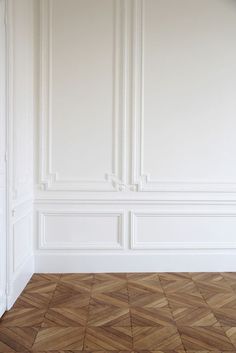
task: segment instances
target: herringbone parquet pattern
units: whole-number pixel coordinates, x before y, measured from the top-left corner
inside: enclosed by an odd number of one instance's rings
[[[0,322],[0,353],[89,353],[93,352],[100,353],[208,353],[236,353],[236,273],[144,273],[111,274],[35,274],[11,310],[4,315]]]

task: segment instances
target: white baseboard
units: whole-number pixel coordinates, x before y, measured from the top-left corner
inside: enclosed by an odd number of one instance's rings
[[[34,256],[33,254],[27,258],[15,275],[12,281],[9,286],[9,293],[7,297],[7,310],[11,309],[11,308],[14,304],[16,300],[19,296],[27,284],[34,272]]]
[[[145,254],[135,253],[115,254],[73,253],[43,253],[37,252],[35,255],[35,273],[52,273],[89,272],[93,273],[106,272],[213,272],[236,271],[236,251],[228,250],[221,251],[174,251],[154,253],[145,252]]]

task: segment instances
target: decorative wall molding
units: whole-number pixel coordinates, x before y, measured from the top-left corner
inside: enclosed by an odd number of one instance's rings
[[[8,117],[8,132],[13,144],[9,146],[8,155],[8,159],[12,161],[11,166],[12,179],[11,186],[13,200],[18,200],[24,197],[25,194],[31,192],[33,185],[32,151],[33,147],[33,138],[31,133],[33,124],[33,42],[33,30],[32,7],[32,3],[23,2],[20,6],[24,9],[25,15],[25,21],[23,30],[17,27],[18,23],[15,17],[15,12],[19,10],[16,9],[19,4],[9,0],[7,5],[8,9],[7,44],[8,57],[7,70],[7,91],[8,109],[7,113]],[[18,40],[17,35],[21,35],[21,30],[24,31],[24,41],[22,41],[21,50],[17,47]],[[20,91],[19,88],[19,80],[20,82]],[[18,77],[21,73],[22,77]]]
[[[46,210],[37,210],[38,228],[38,248],[41,250],[61,250],[65,249],[80,250],[120,250],[124,249],[125,224],[124,223],[124,211],[111,210],[109,211],[103,210],[99,210],[77,211],[73,210],[69,211],[67,210],[63,211],[59,210],[50,211]],[[100,241],[98,236],[102,236],[102,223],[100,229],[94,229],[93,234],[97,234],[97,241],[87,241],[87,242],[79,240],[79,235],[80,229],[75,229],[78,233],[78,239],[76,242],[62,241],[51,242],[51,244],[47,239],[47,220],[54,217],[62,219],[65,218],[71,218],[82,219],[90,218],[92,223],[94,218],[99,218],[104,219],[104,226],[106,226],[106,217],[113,218],[117,223],[117,227],[115,237],[116,238],[114,242]],[[106,236],[111,236],[114,234],[103,234]]]
[[[138,191],[155,192],[170,192],[183,193],[187,192],[218,193],[236,193],[236,181],[232,180],[221,182],[206,180],[202,182],[191,180],[184,180],[180,181],[170,180],[155,180],[148,172],[143,169],[144,159],[143,147],[144,141],[143,137],[144,121],[145,120],[144,113],[144,53],[145,31],[145,0],[133,0],[133,56],[133,74],[132,91],[133,89],[132,100],[132,184],[136,186]]]
[[[113,171],[111,175],[104,170],[104,176],[101,180],[67,179],[62,179],[56,170],[52,170],[52,143],[51,128],[52,122],[51,107],[52,63],[52,27],[53,0],[40,0],[40,34],[41,32],[40,53],[41,60],[40,67],[40,165],[40,185],[43,190],[101,191],[119,191],[126,188],[126,174],[125,170],[126,166],[126,162],[125,158],[126,154],[126,112],[125,103],[126,85],[125,78],[126,52],[125,44],[126,44],[125,0],[114,0],[114,46],[113,79],[114,83],[113,90],[113,139],[111,148],[113,152]]]
[[[222,218],[233,219],[235,220],[235,231],[236,229],[236,211],[207,211],[209,210],[201,211],[197,210],[193,211],[186,210],[182,211],[176,211],[138,210],[132,210],[130,213],[130,230],[131,248],[135,250],[197,250],[236,249],[236,241],[209,241],[205,242],[193,241],[185,241],[173,242],[172,240],[168,241],[168,232],[163,227],[162,234],[158,234],[155,226],[156,236],[165,234],[167,241],[156,240],[151,242],[149,241],[138,241],[137,237],[138,235],[138,220],[142,218],[155,218],[158,220],[168,219],[168,224],[174,219],[181,220],[181,225],[184,225],[184,222],[188,222],[190,218],[197,218],[204,219],[205,223],[209,223],[211,218],[218,220]],[[188,236],[189,238],[193,237],[194,226],[193,224]],[[219,229],[219,236],[224,240],[227,234],[221,234],[222,229]],[[228,229],[224,228],[224,232],[226,233]],[[211,236],[206,231],[205,235]],[[149,228],[145,231],[149,234]],[[179,236],[182,236],[181,231]],[[217,223],[216,226],[216,231],[217,230]]]

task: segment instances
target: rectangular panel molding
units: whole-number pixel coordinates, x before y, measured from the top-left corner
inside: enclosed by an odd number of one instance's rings
[[[39,233],[39,249],[43,250],[48,249],[58,250],[69,249],[77,250],[81,249],[88,250],[122,250],[124,246],[124,215],[123,211],[91,211],[87,212],[73,211],[65,211],[61,212],[57,211],[38,211]]]
[[[149,250],[170,249],[168,250],[185,249],[201,250],[208,249],[236,249],[235,235],[236,229],[236,213],[226,212],[204,212],[158,211],[144,210],[146,211],[131,211],[131,249]]]
[[[126,61],[125,36],[125,1],[121,0],[93,2],[81,0],[69,2],[61,0],[40,0],[40,55],[41,59],[40,66],[40,152],[40,184],[42,189],[76,191],[118,191],[124,189],[126,173],[125,150],[125,127],[126,123],[125,100],[125,65]],[[59,118],[53,112],[53,100],[56,96],[59,105],[66,96],[60,97],[60,87],[54,87],[57,76],[62,70],[56,71],[52,62],[54,56],[60,58],[60,53],[54,54],[53,48],[58,48],[54,42],[59,33],[53,33],[53,20],[55,23],[55,7],[65,6],[69,8],[71,4],[79,15],[79,5],[86,13],[96,5],[104,9],[112,7],[111,14],[112,18],[107,20],[112,26],[111,58],[112,62],[110,63],[112,76],[107,79],[112,85],[111,90],[104,86],[101,91],[101,84],[105,86],[105,82],[94,81],[93,85],[98,87],[90,87],[90,95],[96,88],[97,92],[107,92],[107,97],[98,98],[96,93],[88,99],[81,98],[80,106],[84,107],[84,116],[76,115],[78,108],[78,97],[69,106],[70,114],[75,114],[74,118],[83,119],[84,125],[91,115],[94,123],[98,118],[101,122],[98,131],[91,120],[87,126],[73,126],[72,131],[68,130],[70,134],[76,131],[80,132],[81,128],[87,129],[91,125],[90,130],[85,130],[98,136],[107,130],[107,134],[97,142],[93,139],[91,143],[97,143],[96,149],[90,144],[85,146],[84,135],[76,139],[77,145],[70,149],[75,158],[75,147],[81,157],[73,161],[73,167],[82,163],[87,168],[90,150],[97,152],[102,144],[110,142],[106,148],[102,146],[104,153],[99,154],[97,159],[93,156],[93,166],[89,169],[91,175],[85,178],[81,177],[72,171],[69,176],[61,176],[59,171],[54,169],[55,157],[53,158],[53,148],[62,148],[65,143],[65,135],[60,137],[61,141],[56,146],[53,137],[53,132],[60,130],[55,125]],[[94,177],[90,169],[93,167],[96,175],[102,161],[101,159],[108,150],[112,157],[106,158],[109,163],[99,178]],[[107,106],[111,106],[110,126],[105,126],[106,121],[99,110]],[[81,97],[88,83],[77,81],[77,84],[84,85],[79,94],[77,86],[72,88],[70,81],[68,89],[74,90]],[[67,163],[73,156],[67,155],[63,172],[68,169]],[[107,44],[102,41],[100,51],[104,52],[109,51],[109,47],[101,48]],[[109,16],[100,10],[96,15],[95,20],[102,16]],[[91,112],[86,110],[90,106],[89,99],[95,107]],[[79,50],[77,41],[73,46],[74,50]],[[56,151],[59,155],[58,160],[63,158],[60,152]],[[96,51],[90,55],[96,59]],[[68,53],[66,57],[73,57],[73,53]],[[87,49],[82,48],[77,56]],[[83,45],[87,46],[85,37]],[[65,101],[62,106],[60,110],[64,109]],[[90,18],[91,33],[93,31]],[[67,116],[68,126],[71,124]],[[85,63],[88,65],[89,57]],[[102,19],[99,23],[101,28]],[[62,69],[68,70],[69,67]]]
[[[174,11],[175,6],[172,1],[163,2],[155,0],[134,0],[132,12],[133,16],[133,57],[132,108],[132,184],[138,186],[138,191],[155,192],[195,192],[236,193],[236,179],[232,177],[233,173],[228,173],[231,179],[227,178],[217,180],[217,171],[216,178],[205,178],[202,180],[196,177],[185,179],[181,165],[187,166],[187,163],[183,163],[185,157],[184,155],[188,148],[187,143],[184,150],[185,140],[191,143],[188,135],[188,129],[185,133],[185,125],[177,113],[172,115],[169,113],[168,119],[165,123],[162,116],[155,115],[154,106],[159,105],[164,102],[165,108],[175,104],[172,96],[165,96],[163,100],[159,95],[163,81],[159,82],[154,75],[156,70],[158,72],[163,71],[168,75],[168,59],[162,59],[164,57],[172,54],[156,48],[156,56],[161,57],[163,68],[154,58],[151,52],[147,61],[147,48],[155,46],[162,45],[168,41],[168,37],[164,40],[167,35],[167,29],[161,29],[165,20],[160,19],[161,15],[156,18],[161,9],[163,16],[171,16],[167,11],[173,11],[173,20],[181,21],[180,14]],[[158,135],[160,127],[162,130],[162,124],[166,124],[163,131],[170,137],[164,141],[162,147],[155,147],[148,155],[152,154],[153,158],[152,163],[153,166],[159,166],[159,173],[162,169],[159,158],[164,164],[168,166],[167,170],[171,170],[171,165],[166,162],[168,156],[164,151],[168,151],[169,145],[173,147],[178,147],[178,141],[176,144],[170,125],[173,121],[176,124],[175,135],[180,134],[181,138],[182,153],[179,165],[175,169],[181,172],[181,176],[175,179],[167,178],[157,178],[145,169],[146,156],[145,153],[144,128],[147,124],[147,120],[152,114],[152,120],[158,122],[155,128],[151,128],[149,132],[155,132],[153,139],[156,143],[162,136]],[[208,146],[208,150],[202,152],[200,148],[203,138],[210,144],[209,136],[214,127],[207,126],[206,123],[202,126],[202,131],[196,143],[199,147],[193,146],[194,154],[192,158],[193,163],[198,157],[197,164],[202,153],[204,156],[209,154],[210,146]],[[148,16],[152,12],[156,28],[146,16],[148,6],[149,8]],[[151,91],[154,101],[149,101],[148,107],[144,97],[150,95]],[[212,161],[215,158],[214,153],[207,163],[207,167],[211,165]],[[232,111],[228,111],[229,121],[236,113]],[[162,152],[162,156],[155,154],[156,148]],[[235,67],[231,65],[232,75],[236,74]],[[205,129],[209,130],[207,138],[203,133]],[[151,145],[151,139],[147,137],[147,145]],[[148,84],[152,85],[147,94],[146,92]],[[150,33],[147,33],[147,24],[150,25]],[[150,70],[148,78],[146,71],[147,67]],[[196,2],[192,10],[194,12],[194,7],[201,3]],[[178,72],[177,64],[175,64],[175,72]],[[204,165],[198,169],[205,171]],[[212,143],[219,144],[218,139]],[[172,42],[172,49],[175,50],[175,46]],[[230,165],[236,165],[234,160]],[[153,46],[151,46],[151,39],[153,39]],[[150,62],[154,65],[150,69]],[[169,28],[169,30],[172,34],[173,29]],[[179,80],[180,87],[183,83]],[[158,30],[164,31],[158,34]],[[174,79],[170,85],[174,85]],[[196,95],[195,99],[196,103],[198,99]],[[195,128],[195,134],[199,133]],[[222,139],[226,140],[224,134]],[[159,26],[158,22],[163,21]],[[235,49],[232,55],[236,54]],[[183,52],[183,54],[182,61],[185,57]],[[228,87],[224,87],[226,92]],[[181,12],[181,6],[178,12]],[[145,113],[147,109],[149,114]],[[232,150],[227,154],[230,155]],[[167,80],[171,80],[169,76]],[[192,83],[194,86],[194,78]],[[180,126],[181,130],[177,130]],[[168,45],[165,46],[169,49]],[[180,120],[179,124],[176,123]],[[217,170],[219,171],[220,165]]]
[[[38,23],[37,32],[39,56],[37,75],[39,96],[35,143],[39,159],[35,164],[37,179],[35,183],[35,249],[37,269],[45,271],[106,271],[210,270],[236,268],[236,239],[236,141],[235,136],[236,116],[236,51],[235,47],[236,25],[236,5],[233,1],[209,0],[202,1],[174,0],[40,0],[37,4]]]

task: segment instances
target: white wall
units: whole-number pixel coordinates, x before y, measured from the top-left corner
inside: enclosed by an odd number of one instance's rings
[[[24,287],[34,271],[34,264],[32,240],[32,222],[33,200],[33,127],[34,107],[33,103],[34,99],[34,51],[33,36],[34,32],[33,13],[33,0],[9,0],[7,3],[7,40],[8,46],[7,50],[8,60],[7,94],[8,102],[8,139],[9,171],[8,169],[9,187],[9,217],[8,252],[8,288],[7,292],[8,296],[8,307],[9,309],[21,291]]]
[[[235,123],[236,105],[236,3],[230,0],[63,0],[40,0],[39,16],[39,118],[36,123],[37,139],[36,150],[37,154],[35,189],[35,235],[36,271],[164,271],[236,270],[236,154]]]

